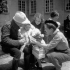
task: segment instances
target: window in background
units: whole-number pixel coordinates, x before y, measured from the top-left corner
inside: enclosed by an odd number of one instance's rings
[[[22,12],[26,13],[26,0],[18,0],[18,10],[20,11],[24,11]]]
[[[29,0],[29,13],[30,15],[34,15],[36,12],[36,0]]]
[[[70,0],[65,0],[65,9],[66,11],[70,11]]]
[[[53,11],[53,0],[45,0],[45,13],[51,13],[49,12]]]
[[[2,0],[0,0],[0,15],[2,12]]]
[[[7,14],[8,14],[8,5],[7,0],[1,0],[0,3],[0,13]]]

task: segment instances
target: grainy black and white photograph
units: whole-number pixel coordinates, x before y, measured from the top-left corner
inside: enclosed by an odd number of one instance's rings
[[[0,0],[0,70],[70,70],[70,0]]]

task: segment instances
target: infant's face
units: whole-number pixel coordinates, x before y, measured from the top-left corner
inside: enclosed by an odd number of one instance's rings
[[[30,29],[31,25],[29,24],[25,24],[22,26],[22,30],[28,31]]]

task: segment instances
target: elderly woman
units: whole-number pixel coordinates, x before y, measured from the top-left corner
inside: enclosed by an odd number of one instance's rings
[[[51,35],[51,39],[50,39],[49,43],[45,44],[43,44],[35,40],[34,41],[34,37],[31,41],[31,42],[39,46],[39,47],[43,47],[45,50],[46,59],[50,60],[48,61],[55,65],[56,69],[57,70],[61,70],[62,64],[62,62],[69,61],[70,61],[70,50],[67,39],[66,38],[61,31],[57,29],[58,25],[57,23],[52,20],[48,20],[50,21],[45,21],[45,26],[44,24],[45,32],[46,37],[47,36]]]
[[[4,53],[11,53],[9,54],[13,57],[12,66],[12,70],[17,70],[18,68],[18,66],[21,55],[20,49],[23,44],[24,46],[25,40],[22,38],[19,39],[18,31],[20,28],[21,27],[22,27],[24,23],[27,24],[25,23],[30,23],[30,22],[26,16],[25,13],[21,12],[22,11],[17,11],[13,17],[11,21],[9,21],[2,27],[1,32],[2,33],[1,36],[1,41],[2,49]]]

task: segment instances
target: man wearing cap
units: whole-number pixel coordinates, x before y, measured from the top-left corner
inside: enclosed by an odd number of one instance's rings
[[[20,11],[17,11],[14,16],[12,20],[7,22],[2,28],[1,31],[2,35],[1,36],[1,43],[3,52],[8,53],[10,53],[13,57],[12,66],[12,70],[17,70],[19,61],[21,54],[20,50],[18,49],[20,49],[23,44],[24,46],[25,40],[21,38],[19,40],[18,32],[19,28],[24,26],[24,24],[30,24],[30,21],[29,21],[24,13]]]
[[[51,20],[47,20],[49,21],[45,21],[44,28],[45,34],[43,34],[47,36],[45,38],[50,35],[51,35],[51,38],[48,43],[44,44],[40,43],[41,42],[36,41],[33,39],[32,38],[31,42],[39,46],[40,47],[44,47],[45,51],[46,59],[48,59],[48,61],[52,63],[52,65],[53,63],[56,68],[56,70],[61,70],[62,64],[62,62],[69,61],[70,61],[70,50],[67,39],[66,38],[61,31],[57,29],[58,25],[55,21]]]

